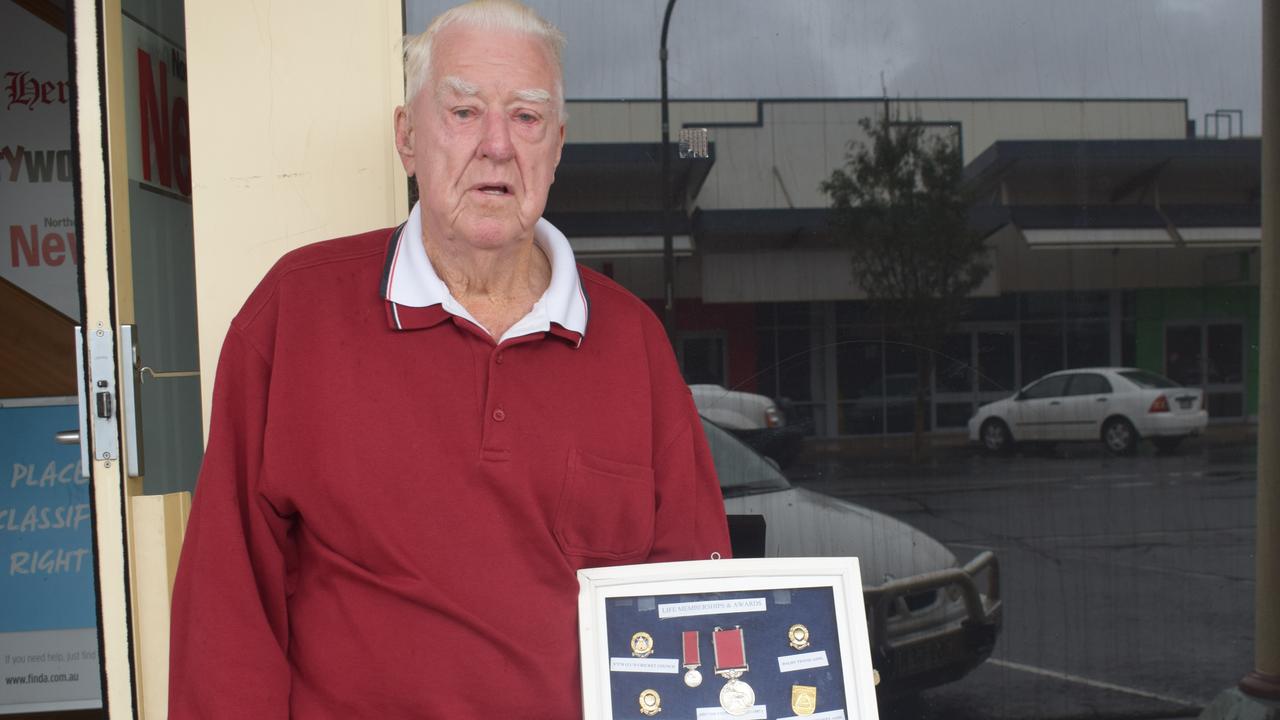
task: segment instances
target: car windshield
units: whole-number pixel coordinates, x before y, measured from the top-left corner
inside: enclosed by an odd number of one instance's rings
[[[713,457],[722,492],[727,496],[733,496],[789,489],[791,485],[774,464],[713,423],[703,418],[702,422]]]
[[[1165,389],[1182,387],[1180,384],[1170,379],[1152,372],[1141,370],[1127,370],[1118,372],[1120,375],[1141,388],[1148,389]]]

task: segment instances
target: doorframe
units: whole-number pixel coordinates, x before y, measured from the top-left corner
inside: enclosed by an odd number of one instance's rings
[[[75,180],[75,205],[80,237],[83,333],[110,345],[117,388],[122,387],[120,348],[115,339],[117,326],[132,319],[131,282],[130,269],[118,267],[113,258],[122,246],[127,249],[129,240],[122,64],[108,64],[107,58],[122,56],[122,24],[119,0],[75,0],[70,15],[74,60],[71,70],[75,125],[73,139],[79,168]],[[98,635],[103,710],[112,718],[139,717],[138,681],[132,619],[131,510],[129,499],[140,491],[140,482],[127,477],[124,458],[102,456],[90,453],[90,481],[94,538],[95,586],[99,610]],[[81,367],[83,392],[80,401],[88,409],[95,389],[89,381],[90,342],[82,343]],[[80,439],[94,448],[100,441],[91,422],[87,438]],[[123,431],[118,410],[113,424],[117,443]]]

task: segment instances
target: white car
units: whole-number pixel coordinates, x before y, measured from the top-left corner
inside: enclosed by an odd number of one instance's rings
[[[1200,434],[1208,424],[1204,393],[1200,389],[1188,388],[1158,374],[1135,368],[1083,368],[1052,373],[1028,385],[1016,395],[980,407],[968,424],[970,441],[981,443],[991,453],[1010,452],[1015,443],[1101,440],[1111,453],[1122,455],[1134,452],[1140,439],[1147,438],[1162,452],[1172,452],[1185,438]]]
[[[962,677],[989,657],[1003,620],[998,565],[995,554],[986,550],[962,566],[952,552],[930,536],[905,523],[858,505],[792,485],[771,463],[721,428],[703,420],[732,528],[736,518],[763,517],[763,545],[745,553],[734,536],[734,555],[771,557],[856,556],[859,560],[873,661],[881,679],[878,690],[882,697],[908,695]]]
[[[726,430],[760,453],[771,458],[782,467],[789,465],[802,450],[804,437],[808,428],[802,424],[788,424],[783,412],[771,398],[760,394],[727,389],[716,384],[690,384],[690,389],[699,414]]]
[[[690,389],[699,413],[722,428],[733,430],[749,430],[782,427],[785,423],[784,416],[772,399],[764,395],[727,389],[723,386],[712,384],[690,384]]]

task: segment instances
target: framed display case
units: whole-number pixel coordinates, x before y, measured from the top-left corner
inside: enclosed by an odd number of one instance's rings
[[[695,720],[779,720],[805,717],[818,720],[870,720],[878,717],[860,577],[856,558],[772,558],[766,559],[716,560],[595,568],[579,571],[579,619],[584,710],[585,717],[627,720],[654,717]]]

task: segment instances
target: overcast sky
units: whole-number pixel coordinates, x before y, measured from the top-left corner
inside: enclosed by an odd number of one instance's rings
[[[1260,0],[678,0],[669,37],[669,89],[672,98],[845,97],[879,96],[882,80],[894,97],[982,97],[1187,98],[1190,113],[1203,132],[1204,114],[1220,108],[1243,109],[1246,135],[1260,135],[1260,89],[1261,75]],[[655,98],[659,96],[657,49],[665,0],[525,0],[567,33],[566,93],[569,98]],[[408,31],[419,32],[451,0],[405,0]]]

